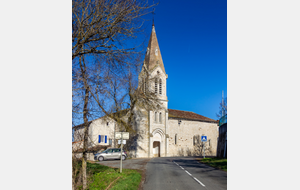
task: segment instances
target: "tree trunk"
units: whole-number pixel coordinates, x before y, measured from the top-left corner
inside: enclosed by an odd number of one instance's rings
[[[89,87],[87,83],[86,74],[86,67],[83,59],[80,56],[80,61],[79,61],[81,69],[83,82],[84,82],[85,94],[84,105],[83,110],[84,128],[83,150],[82,161],[82,174],[83,186],[83,190],[87,189],[87,174],[86,170],[87,166],[87,158],[88,140],[88,110],[89,92]]]

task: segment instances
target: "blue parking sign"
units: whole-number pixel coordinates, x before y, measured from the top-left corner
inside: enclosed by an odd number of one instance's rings
[[[207,136],[201,136],[201,140],[202,142],[206,142],[207,140]]]

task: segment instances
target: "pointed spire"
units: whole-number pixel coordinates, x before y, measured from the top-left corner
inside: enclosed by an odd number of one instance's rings
[[[150,72],[157,66],[159,66],[161,67],[163,72],[166,74],[160,50],[158,43],[158,42],[155,29],[154,22],[153,22],[151,35],[150,38],[149,43],[148,45],[146,54],[144,63],[147,68]]]

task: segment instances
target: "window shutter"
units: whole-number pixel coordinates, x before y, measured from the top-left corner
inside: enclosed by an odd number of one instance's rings
[[[107,143],[107,136],[105,136],[105,143]]]
[[[101,141],[101,135],[99,135],[99,138],[98,143],[102,142]]]

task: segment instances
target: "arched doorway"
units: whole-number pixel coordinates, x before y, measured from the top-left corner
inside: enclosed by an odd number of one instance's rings
[[[153,156],[156,157],[160,157],[160,142],[158,141],[154,141],[153,144]]]
[[[157,129],[156,129],[153,134],[153,157],[160,157],[161,155],[161,146],[162,138],[161,131]]]

